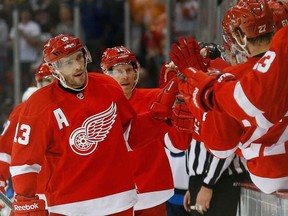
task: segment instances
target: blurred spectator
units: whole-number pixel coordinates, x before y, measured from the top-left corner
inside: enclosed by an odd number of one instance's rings
[[[42,1],[37,1],[38,4],[34,6],[35,19],[36,23],[37,21],[41,27],[42,32],[47,33],[54,32],[56,26],[58,22],[59,24],[59,2],[55,0],[40,0]]]
[[[11,28],[12,24],[12,18],[13,2],[10,0],[2,0],[4,1],[0,1],[0,10],[3,15],[3,17],[5,20],[7,24],[9,29]]]
[[[91,71],[96,71],[100,64],[101,56],[103,52],[107,46],[105,43],[105,25],[107,25],[108,19],[108,13],[107,8],[103,8],[103,0],[93,1],[95,0],[83,0],[80,4],[81,17],[81,21],[84,32],[85,30],[86,45],[91,52],[93,62],[87,67],[91,68]]]
[[[163,21],[162,16],[165,12],[165,5],[163,2],[154,0],[142,0],[134,1],[130,0],[129,2],[130,4],[132,20],[132,27],[131,31],[133,40],[131,45],[137,54],[140,58],[140,62],[149,72],[149,76],[150,78],[148,87],[157,87],[158,83],[160,67],[165,61],[162,50],[159,50],[158,42],[154,41],[154,33],[150,30],[153,30],[154,26],[157,25]],[[165,32],[165,25],[162,31]],[[161,22],[158,22],[160,18]]]
[[[0,33],[1,31],[0,38],[0,100],[3,101],[3,99],[5,92],[5,86],[4,86],[6,82],[6,74],[7,70],[6,66],[7,60],[7,48],[8,32],[8,30],[9,32],[7,23],[4,18],[5,18],[5,15],[0,10]]]
[[[116,0],[110,1],[103,0],[103,8],[101,9],[106,8],[107,12],[109,13],[107,18],[108,18],[105,23],[105,29],[103,33],[104,35],[105,40],[105,44],[109,47],[118,46],[116,45],[123,44],[124,42],[124,6],[123,1]]]
[[[177,0],[175,4],[173,15],[174,14],[173,32],[174,30],[173,40],[175,40],[176,41],[179,36],[184,37],[190,36],[195,37],[196,33],[196,29],[197,25],[196,26],[197,19],[196,21],[197,15],[198,5],[198,1],[194,0]]]
[[[67,34],[73,36],[75,36],[74,21],[73,11],[71,6],[68,4],[64,3],[59,5],[59,17],[60,21],[56,26],[54,34],[56,35],[63,34]],[[84,31],[82,30],[80,30],[80,37],[83,42],[85,38],[85,36]]]
[[[34,75],[31,69],[31,64],[35,62],[41,50],[38,47],[38,43],[39,37],[41,33],[40,25],[34,21],[32,19],[33,12],[30,7],[22,7],[19,14],[20,20],[18,27],[19,33],[20,58],[21,80],[22,81],[21,85],[22,92],[29,86],[31,85],[31,81]],[[15,34],[15,27],[12,27],[9,37],[10,37],[10,43],[12,49],[13,45]]]
[[[138,57],[140,63],[142,67],[146,67],[145,60],[146,62],[147,48],[147,34],[146,36],[147,27],[144,22],[144,10],[138,10],[138,12],[136,13],[131,13],[132,18],[131,23],[131,38],[133,38],[133,40],[131,40],[131,50],[133,50]]]

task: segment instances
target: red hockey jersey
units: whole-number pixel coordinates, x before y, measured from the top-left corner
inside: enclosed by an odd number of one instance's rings
[[[172,174],[169,162],[166,153],[164,149],[164,145],[159,139],[142,147],[136,148],[130,152],[130,158],[131,158],[134,170],[134,175],[137,191],[138,200],[134,208],[136,210],[147,209],[158,205],[166,201],[173,195],[174,191],[174,187]],[[134,89],[131,97],[129,100],[132,106],[137,113],[141,113],[145,112],[149,110],[153,102],[155,101],[160,89]],[[150,137],[150,130],[148,127],[143,133]]]
[[[170,127],[164,122],[154,120],[149,112],[136,116],[135,112],[126,98],[117,82],[108,76],[101,74],[89,75],[89,83],[85,89],[80,92],[72,92],[62,87],[56,82],[40,89],[29,98],[19,118],[15,136],[10,170],[13,177],[14,190],[18,194],[32,196],[36,193],[37,177],[43,163],[44,154],[46,156],[49,172],[45,194],[47,199],[50,212],[71,216],[75,215],[108,215],[131,208],[136,202],[136,192],[127,148],[133,148],[137,145],[141,146],[162,135]],[[150,137],[142,132],[151,127]]]

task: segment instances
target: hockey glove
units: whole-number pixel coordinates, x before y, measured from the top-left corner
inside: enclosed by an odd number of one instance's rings
[[[198,69],[202,69],[201,66],[198,61],[199,61],[198,58],[201,58],[200,60],[202,60],[201,56],[200,55],[199,57],[201,48],[200,47],[196,41],[197,40],[193,40],[192,37],[188,37],[186,40],[186,42],[183,38],[179,38],[178,40],[181,50],[182,53],[186,60],[187,64],[189,67],[193,67]]]
[[[32,197],[25,197],[20,195],[16,195],[13,203],[14,211],[14,216],[46,216],[48,215],[48,211],[45,208],[45,202],[44,200],[40,200],[38,196]]]
[[[184,70],[182,75],[177,76],[180,78],[179,85],[179,90],[183,97],[190,111],[193,112],[194,109],[195,111],[195,107],[205,112],[211,110],[213,106],[212,101],[212,88],[215,82],[217,82],[216,78],[212,76],[208,75],[201,71],[193,68],[188,68]]]
[[[177,76],[177,69],[174,63],[172,61],[164,64],[163,64],[160,70],[159,84],[159,88],[163,88],[171,79]]]
[[[193,133],[194,131],[194,117],[192,113],[189,110],[183,98],[179,95],[180,96],[177,96],[173,111],[173,126],[174,126],[180,131],[188,133]]]
[[[182,73],[182,72],[185,68],[189,67],[188,63],[186,61],[185,57],[181,51],[181,48],[175,43],[173,43],[171,49],[171,50],[169,54],[171,59],[175,65],[176,65],[179,72]]]
[[[3,179],[4,180],[0,180],[0,191],[4,194],[6,194],[5,188],[7,184],[5,180]],[[0,201],[0,211],[1,213],[1,209],[5,208],[5,206],[4,202],[2,202],[1,198]]]
[[[203,70],[203,71],[207,71],[208,68],[210,63],[210,59],[208,58],[203,58],[201,54],[200,53],[201,48],[198,44],[196,40],[195,40],[191,37],[189,37],[185,40],[181,37],[178,39],[179,45],[178,47],[176,43],[172,45],[172,50],[170,53],[170,57],[175,64],[178,68],[181,73],[185,68],[190,67],[192,67]]]
[[[195,68],[200,69],[205,72],[206,72],[209,67],[210,63],[210,59],[207,57],[203,57],[200,52],[201,51],[201,47],[199,46],[198,42],[191,37],[187,37],[186,41],[188,50],[189,50],[189,54],[193,56],[191,58],[190,56],[189,65],[190,67],[194,67]]]
[[[167,83],[167,85],[162,89],[161,90],[157,96],[156,100],[152,105],[150,109],[153,118],[160,120],[165,120],[172,119],[172,107],[174,104],[176,97],[178,94],[178,79],[175,77]]]

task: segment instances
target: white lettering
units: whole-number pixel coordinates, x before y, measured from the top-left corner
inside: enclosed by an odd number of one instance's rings
[[[17,124],[14,137],[14,142],[17,142],[18,144],[27,145],[29,143],[30,137],[31,128],[30,126],[26,124],[21,124],[20,127],[18,122]]]
[[[75,46],[75,44],[73,43],[69,44],[68,43],[65,47],[64,45],[64,49],[71,48]]]
[[[30,205],[25,204],[27,205],[14,205],[15,212],[16,211],[27,211],[37,209],[39,208],[38,203],[34,203]]]
[[[196,99],[197,95],[197,94],[199,90],[200,89],[196,88],[195,89],[193,93],[193,103],[197,106],[195,107],[199,107]]]
[[[266,32],[266,24],[260,26],[258,26],[259,32],[259,33],[263,33]]]
[[[276,56],[276,53],[272,51],[267,51],[263,57],[254,65],[253,69],[255,69],[262,73],[266,73],[270,67],[274,60]]]
[[[69,126],[69,124],[63,112],[60,108],[57,109],[53,111],[53,112],[55,116],[56,120],[58,124],[58,126],[60,130],[63,129],[63,125],[68,126]]]
[[[194,132],[199,135],[200,135],[200,123],[195,117],[194,124]]]

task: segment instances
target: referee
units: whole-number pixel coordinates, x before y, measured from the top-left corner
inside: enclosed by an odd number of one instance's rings
[[[233,155],[225,159],[218,159],[207,151],[203,143],[192,139],[190,147],[186,152],[186,170],[190,177],[189,180],[189,190],[186,194],[184,200],[184,205],[186,210],[191,212],[191,215],[196,216],[204,215],[207,216],[236,216],[237,212],[237,207],[240,200],[240,187],[234,183],[242,182],[248,178],[247,172],[244,165],[239,156]]]

